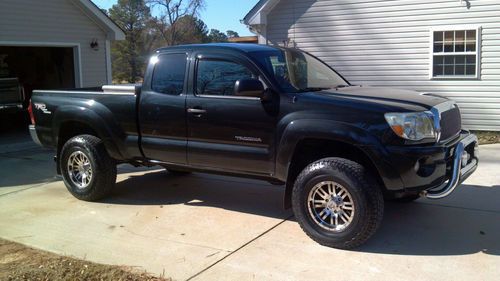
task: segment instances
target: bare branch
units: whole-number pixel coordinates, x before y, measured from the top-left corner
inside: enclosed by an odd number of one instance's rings
[[[177,44],[179,37],[184,33],[177,26],[180,19],[186,16],[190,16],[194,17],[198,15],[200,10],[204,9],[205,0],[147,0],[148,5],[156,7],[159,10],[160,16],[156,19],[160,21],[163,28],[158,30],[169,45],[173,45]],[[157,23],[155,26],[159,27]]]

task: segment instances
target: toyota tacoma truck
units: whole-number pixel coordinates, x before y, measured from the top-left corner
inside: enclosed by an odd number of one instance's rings
[[[345,249],[357,247],[367,241],[376,231],[382,220],[385,200],[408,202],[421,197],[436,199],[446,197],[476,170],[478,163],[477,137],[462,128],[460,111],[455,102],[433,94],[394,89],[352,85],[331,67],[313,56],[300,50],[259,45],[221,44],[172,46],[157,50],[150,60],[142,85],[121,85],[58,91],[35,91],[30,103],[31,121],[30,132],[35,142],[56,150],[57,169],[70,193],[80,200],[93,201],[109,196],[116,182],[116,165],[122,163],[143,166],[159,165],[174,173],[204,172],[259,179],[283,186],[285,207],[291,207],[300,226],[314,240],[323,245]]]

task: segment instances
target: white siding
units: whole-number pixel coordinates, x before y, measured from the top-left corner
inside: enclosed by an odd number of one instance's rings
[[[78,7],[69,0],[0,0],[0,45],[4,42],[40,42],[63,43],[80,43],[81,53],[82,85],[85,87],[101,85],[107,83],[106,66],[106,33],[98,24],[93,21]],[[90,48],[90,44],[93,38],[98,39],[99,45],[99,50],[95,51]]]
[[[465,127],[471,129],[500,131],[500,0],[470,0],[470,10],[458,0],[322,0],[281,0],[267,16],[267,39],[270,44],[281,44],[285,40],[295,41],[296,46],[314,54],[327,62],[354,84],[405,88],[425,92],[432,92],[455,99],[461,108]],[[430,80],[430,28],[450,25],[476,25],[482,27],[481,70],[480,80]]]

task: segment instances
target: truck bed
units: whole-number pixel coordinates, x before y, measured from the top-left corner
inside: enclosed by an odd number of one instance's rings
[[[140,85],[108,85],[101,87],[85,88],[58,90],[34,90],[32,98],[33,113],[36,121],[36,131],[43,146],[56,148],[59,137],[56,132],[71,130],[71,127],[87,125],[104,136],[103,140],[107,145],[116,147],[111,151],[116,151],[115,158],[120,159],[130,159],[141,156],[138,144],[138,127],[136,106],[140,91]],[[65,130],[60,130],[61,126],[66,126]],[[95,124],[99,124],[97,128]]]

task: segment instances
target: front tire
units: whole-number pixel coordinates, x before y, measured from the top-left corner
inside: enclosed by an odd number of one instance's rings
[[[65,143],[61,152],[60,168],[64,182],[69,192],[75,197],[81,200],[88,201],[96,201],[107,197],[112,191],[115,185],[117,171],[115,162],[108,154],[101,140],[95,136],[87,135],[81,135],[72,138]]]
[[[363,244],[376,232],[383,218],[384,201],[382,193],[376,182],[364,167],[357,163],[343,158],[326,158],[315,162],[306,167],[297,178],[293,188],[292,201],[293,210],[299,224],[306,234],[321,245],[342,249],[349,249],[357,247]]]

